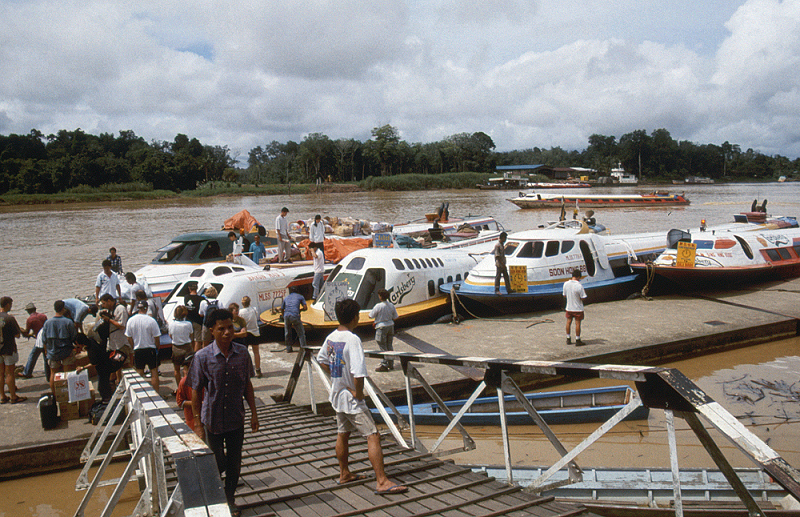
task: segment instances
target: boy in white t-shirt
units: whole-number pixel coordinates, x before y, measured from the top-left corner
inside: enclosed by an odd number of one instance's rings
[[[575,319],[576,341],[576,346],[581,346],[585,344],[581,339],[581,323],[585,316],[583,300],[587,297],[585,290],[579,281],[581,277],[581,273],[579,269],[573,269],[571,279],[563,284],[562,295],[566,298],[566,340],[567,344],[572,344],[571,337],[571,328],[572,320]]]
[[[360,307],[355,300],[345,299],[337,302],[335,310],[340,326],[327,337],[317,357],[317,361],[331,377],[331,386],[330,401],[336,413],[338,431],[336,447],[336,453],[340,468],[340,476],[337,483],[342,484],[365,479],[363,475],[352,474],[349,470],[349,439],[351,432],[357,431],[367,439],[369,458],[376,476],[376,495],[400,494],[408,491],[407,487],[392,483],[386,476],[379,434],[364,400],[364,384],[367,373],[364,354],[360,338],[352,332],[358,326]]]

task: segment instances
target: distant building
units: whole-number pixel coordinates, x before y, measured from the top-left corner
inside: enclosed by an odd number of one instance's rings
[[[519,165],[497,166],[496,171],[503,174],[506,178],[517,178],[526,177],[531,174],[541,174],[552,178],[553,168],[543,164],[536,164],[534,165]]]

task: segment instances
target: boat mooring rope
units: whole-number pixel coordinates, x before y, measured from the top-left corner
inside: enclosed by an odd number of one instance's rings
[[[648,261],[645,263],[646,269],[646,282],[641,291],[641,297],[648,301],[652,301],[652,297],[648,297],[649,290],[655,276],[655,267],[653,261]]]
[[[485,319],[474,314],[465,306],[458,296],[455,289],[451,288],[450,295],[451,301],[452,319],[452,323],[459,324],[462,320],[458,313],[456,301],[466,313],[476,319]],[[547,318],[535,321],[527,326],[526,329],[542,323],[554,323],[554,320]],[[498,319],[492,318],[492,321],[511,322],[521,322],[517,319]]]

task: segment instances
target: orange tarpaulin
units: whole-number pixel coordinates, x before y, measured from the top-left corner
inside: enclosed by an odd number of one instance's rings
[[[257,231],[255,227],[259,226],[259,222],[250,214],[248,210],[244,209],[239,212],[225,221],[223,226],[223,230],[239,230],[244,228],[247,233]]]
[[[373,239],[353,237],[344,239],[324,239],[324,254],[327,261],[334,263],[338,263],[341,259],[345,257],[350,253],[357,250],[369,247]],[[311,251],[308,247],[310,243],[310,239],[305,239],[296,245],[307,249],[305,257],[308,261],[313,259]]]

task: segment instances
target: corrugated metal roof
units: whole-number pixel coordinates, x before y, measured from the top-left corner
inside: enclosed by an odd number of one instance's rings
[[[498,166],[497,165],[496,170],[500,171],[523,170],[533,170],[538,168],[545,167],[545,164],[536,164],[534,165],[520,165]]]

